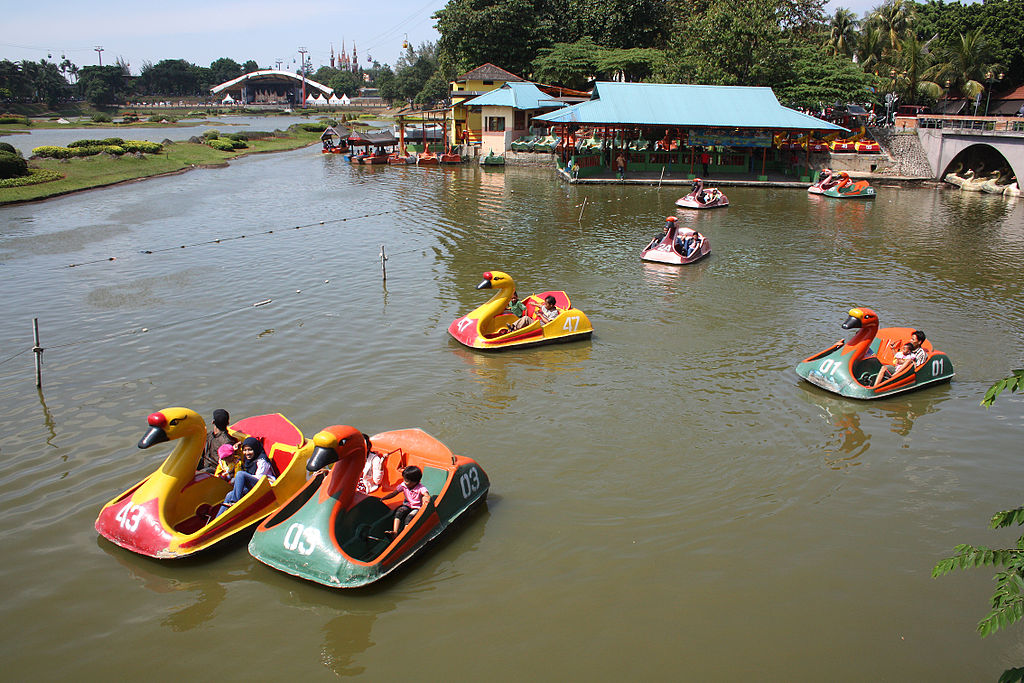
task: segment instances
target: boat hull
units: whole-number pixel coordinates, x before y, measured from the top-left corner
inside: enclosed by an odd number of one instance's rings
[[[434,438],[418,429],[382,433],[370,438],[374,449],[387,454],[384,465],[385,480],[381,488],[371,494],[357,493],[348,507],[341,505],[336,498],[325,494],[328,474],[319,473],[275,514],[267,518],[254,534],[248,548],[254,558],[275,569],[332,588],[358,588],[379,580],[413,557],[468,511],[485,501],[489,488],[489,480],[483,469],[472,459],[455,455]],[[431,496],[430,502],[406,524],[397,537],[391,539],[383,532],[391,527],[394,511],[402,499],[393,497],[391,506],[381,499],[401,481],[399,467],[416,464],[424,472],[423,481]]]
[[[264,477],[235,504],[219,517],[209,518],[219,507],[230,488],[230,483],[206,473],[194,471],[203,447],[193,454],[185,454],[189,459],[188,476],[170,476],[172,458],[181,457],[176,449],[159,469],[103,506],[95,522],[97,532],[120,547],[145,556],[161,559],[177,559],[198,553],[250,529],[275,510],[302,486],[305,480],[305,465],[313,447],[283,415],[274,414],[248,418],[232,425],[228,430],[237,438],[252,436],[262,438],[275,464],[281,463],[280,474],[273,485]],[[281,442],[269,439],[270,434],[287,435]]]
[[[505,326],[515,321],[516,317],[512,315],[500,315],[490,318],[485,311],[487,303],[472,312],[453,321],[448,328],[449,334],[459,342],[471,348],[492,351],[590,339],[593,332],[591,324],[585,313],[572,307],[568,297],[564,291],[549,291],[527,297],[523,301],[531,317],[535,309],[540,306],[546,296],[554,296],[561,313],[550,322],[543,324],[536,320],[522,329],[504,333]]]
[[[842,342],[808,358],[797,365],[796,372],[803,379],[825,390],[845,397],[866,400],[876,399],[916,390],[932,385],[950,381],[955,374],[952,362],[944,352],[930,351],[925,363],[919,368],[912,367],[897,376],[891,377],[877,388],[872,386],[881,364],[875,356],[884,340],[892,339],[908,339],[913,330],[909,328],[882,328],[870,345],[871,356],[857,360]]]

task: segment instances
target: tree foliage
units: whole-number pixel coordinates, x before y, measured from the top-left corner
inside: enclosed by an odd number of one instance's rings
[[[434,13],[435,27],[440,33],[439,47],[453,70],[462,72],[489,62],[524,77],[529,77],[529,68],[539,49],[549,46],[558,26],[551,18],[545,0],[449,0],[445,7]],[[400,75],[396,68],[396,77]]]
[[[81,68],[77,84],[77,88],[82,96],[92,104],[100,106],[112,105],[123,101],[129,90],[128,77],[120,66],[87,66]]]

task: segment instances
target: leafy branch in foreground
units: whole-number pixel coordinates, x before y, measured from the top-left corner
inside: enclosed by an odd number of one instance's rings
[[[995,400],[1004,390],[1009,389],[1011,393],[1015,393],[1019,389],[1024,390],[1024,369],[1013,370],[1012,376],[1001,379],[996,382],[989,388],[980,404],[986,408],[991,406]]]
[[[979,623],[977,628],[981,637],[987,636],[1020,620],[1024,615],[1024,535],[1017,540],[1015,549],[992,549],[984,546],[958,545],[954,548],[956,555],[942,560],[932,569],[932,577],[937,578],[957,569],[961,570],[985,566],[1004,567],[995,575],[996,587],[992,597],[991,610]],[[1024,524],[1024,506],[1014,509],[996,513],[989,522],[992,529]]]

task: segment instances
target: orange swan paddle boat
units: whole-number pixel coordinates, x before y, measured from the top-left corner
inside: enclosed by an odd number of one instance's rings
[[[259,526],[248,547],[253,557],[275,569],[334,588],[349,588],[367,585],[384,577],[415,555],[465,513],[485,502],[490,480],[474,459],[453,454],[443,443],[417,428],[385,432],[369,437],[348,425],[334,425],[319,432],[313,439],[316,447],[305,467],[316,475],[288,502]],[[408,517],[397,535],[389,535],[401,497],[394,497],[395,489],[403,480],[403,470],[409,466],[419,467],[430,500]],[[371,476],[368,483],[362,476],[367,457],[374,458],[373,469],[380,478]]]
[[[263,476],[243,497],[220,516],[213,517],[233,484],[205,472],[196,472],[206,441],[206,424],[198,414],[186,408],[174,407],[155,412],[148,417],[149,428],[137,444],[142,450],[163,442],[178,441],[177,445],[157,470],[103,506],[95,523],[96,530],[104,537],[127,550],[154,558],[173,559],[192,555],[253,527],[279,507],[306,482],[305,464],[313,450],[313,443],[305,438],[297,427],[279,413],[246,418],[228,427],[229,433],[240,440],[250,436],[260,439],[277,472],[275,483]]]
[[[925,340],[921,345],[927,355],[925,361],[919,365],[912,362],[880,383],[874,384],[883,365],[894,365],[894,354],[902,343],[906,343],[915,332],[914,328],[900,327],[879,328],[878,315],[871,308],[853,308],[841,328],[858,330],[849,341],[841,340],[798,364],[796,371],[800,377],[826,390],[848,397],[862,399],[874,399],[918,389],[932,384],[949,381],[954,375],[953,363],[946,354],[933,348],[931,342]]]
[[[585,339],[592,335],[593,329],[586,314],[572,306],[568,297],[564,291],[548,291],[526,297],[522,301],[526,308],[525,315],[533,320],[519,330],[509,328],[519,318],[506,310],[515,289],[515,282],[508,274],[498,271],[488,271],[483,274],[483,280],[476,289],[498,289],[491,299],[468,314],[457,319],[449,325],[448,332],[458,341],[468,347],[485,350],[495,350]],[[559,311],[558,316],[546,323],[541,323],[539,312],[547,296],[552,296]]]

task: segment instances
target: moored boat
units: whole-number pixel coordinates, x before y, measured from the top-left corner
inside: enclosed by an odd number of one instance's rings
[[[839,173],[839,180],[837,184],[824,190],[821,194],[825,196],[837,198],[874,198],[876,193],[867,180],[853,181],[847,172],[844,171]]]

